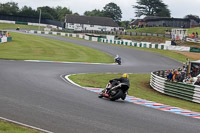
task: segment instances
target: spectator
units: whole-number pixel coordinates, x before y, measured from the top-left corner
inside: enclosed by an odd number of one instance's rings
[[[196,38],[198,38],[198,32],[196,32]]]
[[[177,46],[176,45],[176,43],[174,39],[171,40],[171,45]]]
[[[170,81],[172,80],[173,74],[172,70],[168,70],[167,80]]]
[[[186,72],[184,68],[186,67],[184,65],[183,68],[180,68],[179,66],[178,71],[181,75],[184,80],[186,73]]]
[[[178,82],[183,82],[183,78],[180,72],[179,71],[175,77],[175,81]]]
[[[186,24],[184,22],[183,28],[187,27],[186,26]]]
[[[185,81],[187,84],[192,84],[194,81],[193,76],[192,78],[191,73],[188,73],[188,75]]]
[[[177,78],[176,78],[178,74],[178,71],[176,70],[174,70],[173,74],[172,81],[177,82]]]
[[[10,37],[10,34],[8,33],[7,32],[6,37]]]
[[[192,38],[195,38],[195,33],[193,31],[192,36]]]
[[[200,86],[200,77],[199,75],[197,81],[193,84],[196,85]]]

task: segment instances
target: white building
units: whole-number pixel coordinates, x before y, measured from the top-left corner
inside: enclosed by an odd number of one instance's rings
[[[70,29],[77,31],[93,30],[96,31],[115,31],[119,30],[119,26],[114,22],[112,18],[105,17],[101,17],[85,16],[70,15],[66,15],[65,26],[65,28]]]

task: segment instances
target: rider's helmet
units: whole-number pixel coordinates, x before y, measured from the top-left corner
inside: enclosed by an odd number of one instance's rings
[[[125,72],[122,76],[122,77],[129,78],[128,74],[126,73]]]

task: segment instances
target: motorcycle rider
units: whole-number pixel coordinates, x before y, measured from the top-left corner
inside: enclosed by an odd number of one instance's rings
[[[119,84],[120,83],[125,83],[128,87],[128,89],[130,85],[129,81],[128,77],[129,78],[128,74],[126,73],[125,72],[122,76],[122,77],[114,79],[113,79],[109,81],[110,85],[108,88],[111,88]]]
[[[108,86],[107,85],[106,90],[105,88],[102,92],[108,91],[113,87],[119,84],[119,83],[123,83],[127,85],[128,89],[130,87],[129,78],[128,74],[126,73],[125,72],[122,76],[122,77],[110,80]],[[126,97],[127,91],[122,99],[123,101]]]
[[[117,60],[115,59],[120,58],[119,55],[115,55],[117,56],[113,59]]]
[[[118,59],[120,61],[121,61],[121,57],[118,55],[116,55],[115,59],[114,57],[115,61],[116,63]]]

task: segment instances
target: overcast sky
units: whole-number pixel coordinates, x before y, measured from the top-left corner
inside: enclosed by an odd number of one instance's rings
[[[20,8],[24,6],[25,5],[32,7],[33,9],[37,9],[37,7],[44,6],[54,7],[59,6],[66,7],[70,9],[74,13],[76,12],[80,14],[81,16],[86,11],[90,11],[94,9],[104,10],[103,9],[103,7],[107,4],[111,2],[113,2],[119,6],[121,8],[122,12],[122,20],[129,20],[132,18],[136,18],[134,13],[135,11],[133,7],[132,9],[132,5],[136,5],[136,1],[138,0],[0,0],[0,3],[12,2],[16,2]],[[186,15],[191,14],[200,16],[200,0],[163,0],[164,3],[167,4],[171,12],[171,17],[178,18],[182,18]]]

